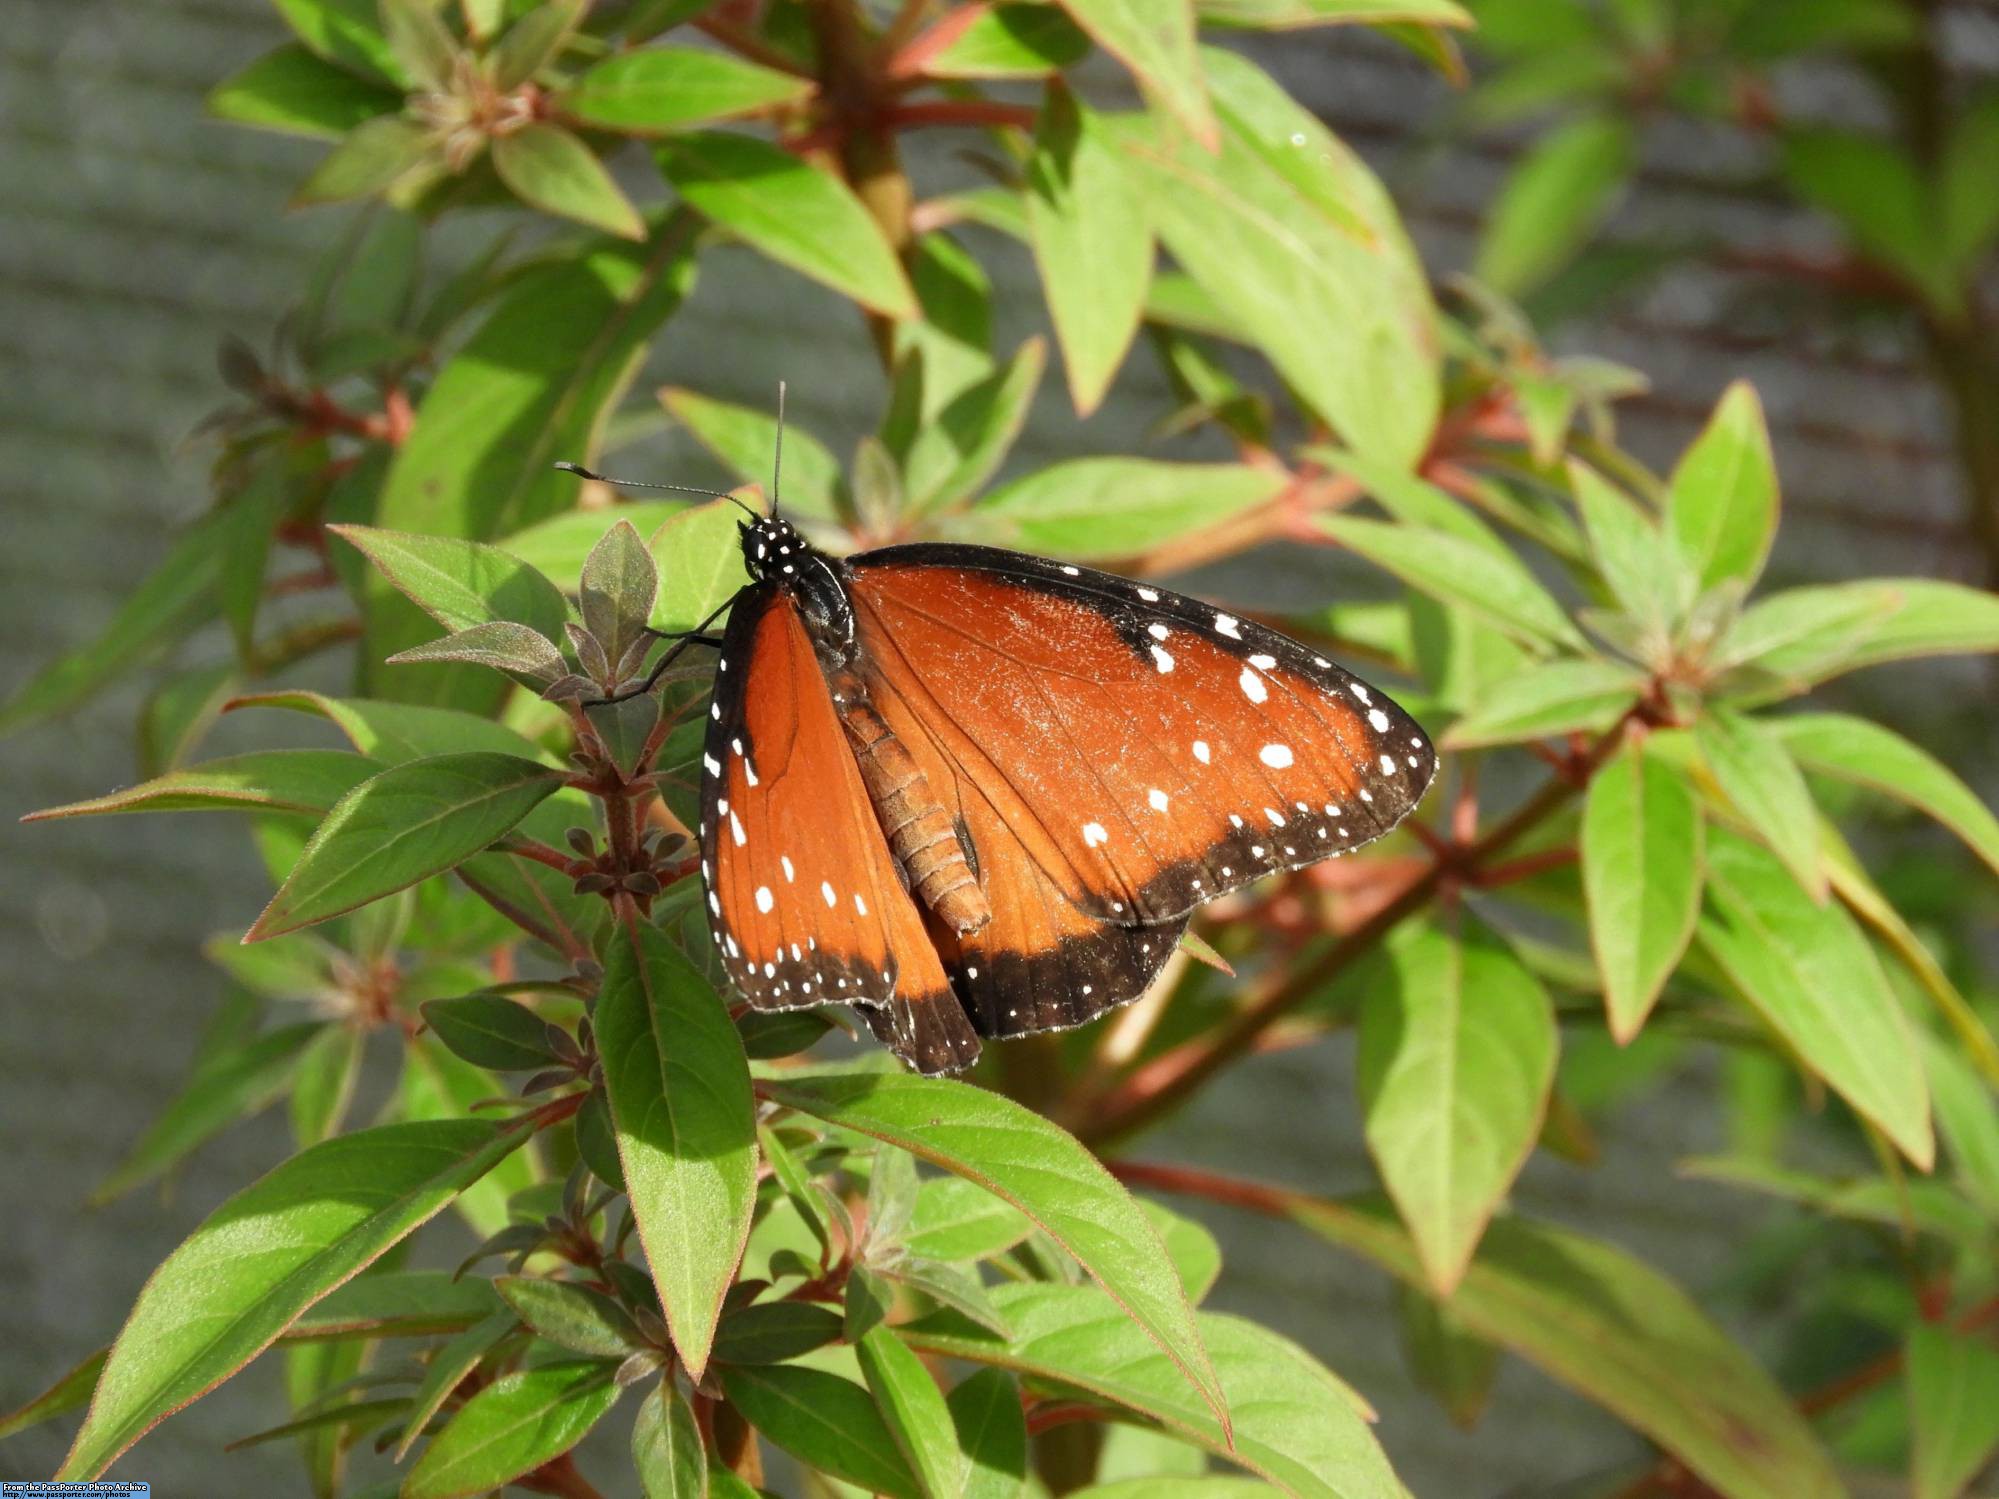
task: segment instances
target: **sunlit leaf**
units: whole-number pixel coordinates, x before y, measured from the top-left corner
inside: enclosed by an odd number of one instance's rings
[[[1725,392],[1706,428],[1683,455],[1672,476],[1665,516],[1666,527],[1694,576],[1697,590],[1731,579],[1751,586],[1760,575],[1778,524],[1777,478],[1763,411],[1753,387],[1739,380]]]
[[[638,135],[660,134],[739,117],[803,99],[813,91],[813,82],[721,52],[666,46],[619,53],[594,66],[557,97],[564,115],[587,125]]]
[[[1592,948],[1603,979],[1605,1003],[1613,1037],[1626,1044],[1637,1034],[1664,984],[1683,956],[1698,914],[1704,862],[1704,825],[1697,800],[1680,771],[1646,754],[1643,740],[1632,740],[1591,778],[1587,789],[1581,839],[1582,870]]]
[[[1217,134],[1214,108],[1209,101],[1197,50],[1193,0],[1061,0],[1064,9],[1091,38],[1130,69],[1148,95],[1182,124],[1196,140],[1212,150]]]
[[[1021,550],[1090,559],[1135,556],[1169,540],[1201,530],[1274,499],[1287,482],[1279,470],[1245,464],[1177,463],[1126,457],[1096,457],[1060,462],[1001,487],[968,514],[966,525],[975,535]]]
[[[578,136],[557,126],[537,122],[494,139],[491,149],[493,165],[500,178],[524,204],[633,241],[645,238],[645,221],[600,160]]]
[[[332,750],[283,750],[258,752],[204,762],[101,797],[27,814],[24,822],[116,813],[213,810],[298,812],[318,815],[326,812],[355,787],[380,772],[382,764],[365,756]]]
[[[1517,163],[1491,208],[1473,270],[1478,279],[1511,296],[1532,289],[1559,270],[1592,234],[1630,175],[1635,143],[1632,123],[1621,114],[1582,114],[1546,132]]]
[[[927,1499],[868,1392],[850,1379],[825,1371],[790,1364],[759,1367],[726,1367],[719,1370],[726,1397],[761,1434],[808,1467],[861,1487],[865,1492],[897,1499]]]
[[[599,1359],[550,1362],[506,1374],[478,1391],[454,1414],[423,1451],[398,1490],[403,1499],[465,1499],[490,1492],[566,1453],[608,1412],[620,1393],[612,1378],[617,1364]]]
[[[328,63],[301,44],[285,44],[257,58],[214,87],[205,98],[209,113],[234,123],[335,141],[363,122],[401,107],[401,93]]]

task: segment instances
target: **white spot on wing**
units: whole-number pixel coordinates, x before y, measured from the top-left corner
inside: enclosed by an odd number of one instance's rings
[[[1269,767],[1281,769],[1291,766],[1294,760],[1293,752],[1288,745],[1281,743],[1271,743],[1263,746],[1259,753],[1260,760]]]
[[[746,757],[743,762],[745,775],[747,783],[751,788],[759,784],[752,762]]]
[[[788,856],[780,856],[780,862],[787,882],[795,882],[795,874],[794,867]]]
[[[1149,648],[1158,670],[1161,674],[1170,673],[1175,667],[1175,658],[1161,646],[1155,644]]]
[[[1396,773],[1397,768],[1391,756],[1384,754],[1378,758],[1383,775],[1391,775]]]
[[[830,910],[836,903],[836,894],[830,883],[822,881],[821,890],[822,896]]]
[[[864,917],[868,916],[868,911],[864,901],[860,893],[856,891],[853,898],[856,909],[858,914]]]
[[[1065,564],[1060,566],[1060,571],[1066,575],[1072,577],[1078,576],[1080,570],[1074,566]]]
[[[1163,813],[1167,811],[1169,802],[1168,794],[1158,788],[1151,788],[1148,793],[1148,802],[1154,810]]]
[[[1354,697],[1364,705],[1371,704],[1371,698],[1366,687],[1361,682],[1356,681],[1350,684],[1350,690]]]
[[[1251,664],[1261,670],[1271,670],[1276,664],[1276,658],[1270,655],[1258,653],[1253,655],[1248,658]]]
[[[729,816],[733,840],[736,846],[743,846],[746,842],[746,835],[737,813],[731,812]]]
[[[1161,596],[1157,591],[1144,587],[1138,587],[1136,591],[1138,596],[1146,602],[1157,602]]]
[[[1095,847],[1108,841],[1108,835],[1102,825],[1093,821],[1084,825],[1081,830],[1086,847]]]
[[[1261,703],[1267,699],[1268,691],[1261,677],[1250,667],[1246,666],[1239,675],[1239,685],[1245,696],[1253,703]]]
[[[1216,614],[1214,623],[1216,630],[1220,633],[1230,638],[1240,640],[1241,638],[1238,627],[1238,621],[1233,617],[1223,614]]]
[[[1273,808],[1265,807],[1264,812],[1266,818],[1273,827],[1281,827],[1285,825],[1285,819],[1280,812]]]
[[[1162,623],[1155,622],[1147,626],[1147,631],[1153,638],[1162,642],[1167,639],[1170,633],[1169,627]]]
[[[1377,733],[1386,733],[1389,728],[1389,719],[1385,712],[1378,707],[1370,710],[1368,714],[1369,722]]]
[[[768,886],[758,886],[755,892],[755,901],[760,912],[769,913],[774,907],[774,897]]]
[[[1210,763],[1211,755],[1209,746],[1205,740],[1195,740],[1192,745],[1192,752],[1195,758],[1204,765]]]
[[[703,759],[704,771],[710,776],[718,776],[721,771],[721,765],[711,756],[704,752]]]

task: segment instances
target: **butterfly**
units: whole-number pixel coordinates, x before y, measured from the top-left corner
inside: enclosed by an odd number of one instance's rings
[[[959,1071],[979,1057],[982,1040],[1076,1027],[1141,996],[1174,950],[1195,908],[1261,877],[1346,853],[1386,834],[1419,803],[1437,768],[1430,739],[1394,701],[1307,646],[1196,599],[1099,571],[989,546],[934,543],[889,546],[840,559],[815,547],[784,518],[755,512],[738,529],[750,583],[730,600],[723,634],[686,636],[718,651],[701,767],[699,865],[712,935],[733,985],[760,1011],[849,1004],[902,1060],[925,1074]]]

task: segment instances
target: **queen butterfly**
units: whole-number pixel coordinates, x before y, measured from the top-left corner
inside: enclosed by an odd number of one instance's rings
[[[779,1010],[839,1002],[856,1007],[879,1039],[923,1073],[958,1071],[978,1057],[981,1039],[1074,1027],[1141,995],[1173,950],[1195,907],[1265,875],[1346,853],[1388,833],[1420,800],[1436,769],[1431,742],[1396,703],[1301,643],[1197,600],[1105,573],[1002,549],[958,544],[903,544],[836,559],[775,514],[738,526],[751,582],[730,601],[724,635],[687,637],[719,649],[703,757],[699,855],[711,928],[732,980],[756,1009]]]

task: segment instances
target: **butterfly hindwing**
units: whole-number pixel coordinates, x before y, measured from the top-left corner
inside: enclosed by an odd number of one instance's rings
[[[966,1065],[977,1053],[977,1039],[956,999],[916,907],[896,870],[804,626],[788,593],[762,582],[738,596],[722,643],[702,765],[701,855],[712,929],[733,982],[757,1009],[786,1009],[839,1001],[873,1010],[899,1053],[927,1072]]]
[[[1119,925],[1150,926],[1181,919],[1197,905],[1276,870],[1299,867],[1358,847],[1388,832],[1418,801],[1435,771],[1435,752],[1418,726],[1387,697],[1298,643],[1194,599],[1097,572],[993,548],[917,544],[864,554],[850,563],[858,629],[876,670],[908,689],[915,712],[951,750],[963,777],[980,788],[1047,882],[1089,916]]]

